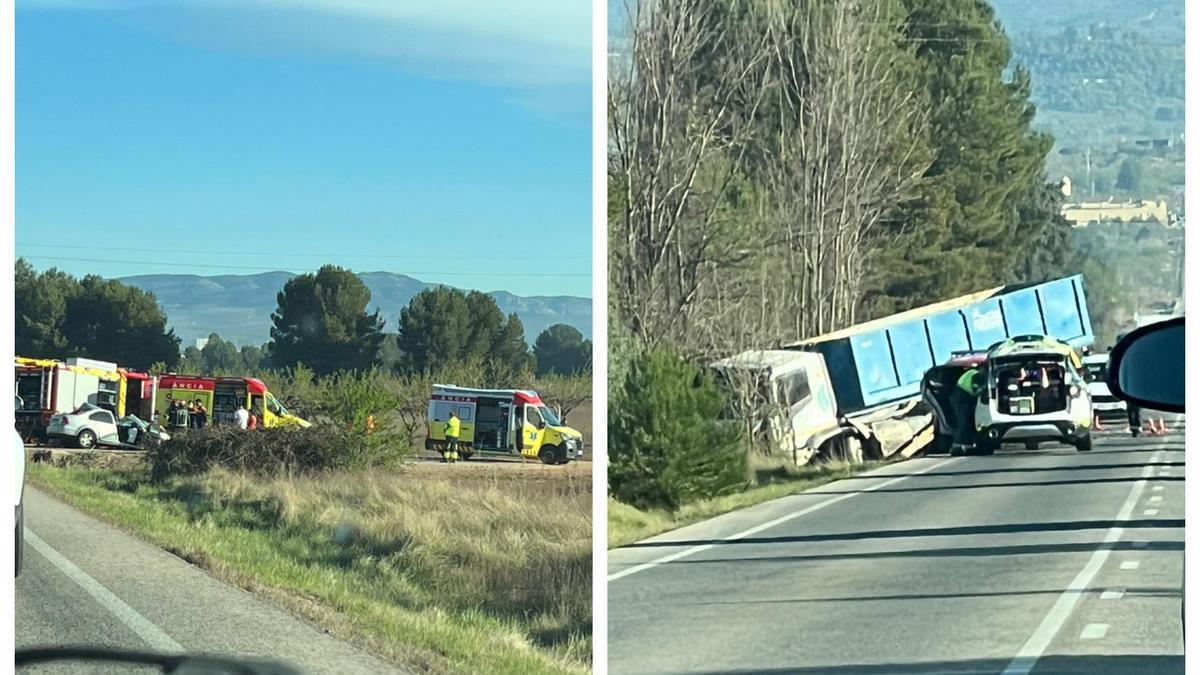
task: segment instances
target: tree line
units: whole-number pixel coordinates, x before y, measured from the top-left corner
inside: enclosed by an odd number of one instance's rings
[[[370,291],[351,271],[332,265],[289,280],[277,295],[277,308],[272,315],[271,339],[263,346],[237,346],[212,333],[203,347],[189,346],[180,353],[180,343],[152,293],[90,274],[80,279],[55,269],[38,273],[23,259],[16,260],[16,350],[20,355],[50,358],[80,356],[110,361],[138,369],[174,370],[198,374],[228,374],[304,366],[320,376],[342,371],[365,371],[380,366],[403,373],[437,372],[455,364],[474,363],[489,372],[478,376],[502,380],[505,373],[578,374],[591,370],[591,343],[576,329],[563,323],[552,326],[539,335],[531,348],[526,344],[523,324],[515,313],[504,316],[492,296],[439,286],[421,291],[401,310],[399,333],[387,334],[379,311],[369,312]]]

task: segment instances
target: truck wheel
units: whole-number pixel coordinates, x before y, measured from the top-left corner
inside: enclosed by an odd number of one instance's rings
[[[990,440],[980,440],[976,443],[974,454],[981,455],[993,455],[998,448],[999,444],[998,442]]]
[[[460,451],[459,455],[461,460],[465,461],[470,459],[473,453],[469,451]]]
[[[79,434],[77,438],[78,447],[82,449],[90,449],[94,447],[96,442],[96,437],[95,433],[88,429],[84,429]]]
[[[538,456],[542,463],[549,465],[554,465],[560,463],[559,454],[558,449],[554,446],[548,446],[541,449]]]
[[[1092,439],[1090,433],[1088,433],[1076,441],[1074,445],[1077,451],[1082,452],[1090,452],[1092,449]]]

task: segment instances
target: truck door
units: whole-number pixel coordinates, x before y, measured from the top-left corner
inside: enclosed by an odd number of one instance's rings
[[[266,417],[266,409],[264,406],[264,398],[262,394],[256,394],[252,393],[250,397],[251,411],[256,417],[261,428],[267,428],[275,426],[276,420],[273,411],[271,414],[272,419],[269,422]]]
[[[546,424],[536,407],[527,404],[523,406],[524,413],[523,418],[521,442],[522,454],[527,456],[536,457],[540,450],[545,435],[544,431]]]

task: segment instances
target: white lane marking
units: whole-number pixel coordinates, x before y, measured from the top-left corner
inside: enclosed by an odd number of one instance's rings
[[[1130,561],[1126,561],[1121,563],[1120,568],[1123,570],[1137,570],[1140,566],[1140,561],[1134,560]]]
[[[1091,639],[1099,639],[1105,636],[1109,627],[1109,624],[1097,624],[1093,623],[1085,626],[1080,635],[1080,639],[1088,640]]]
[[[75,582],[87,593],[156,651],[164,653],[182,653],[186,651],[181,645],[93,578],[53,548],[28,528],[24,528],[24,539],[53,565]]]
[[[1146,509],[1143,513],[1148,516],[1155,516],[1159,514],[1159,509],[1155,509],[1151,508],[1152,509]]]
[[[1100,546],[1095,550],[1083,568],[1070,583],[1001,675],[1028,675],[1061,629],[1091,582],[1107,560],[1115,544],[1123,535],[1123,527],[1115,526],[1107,531]],[[1134,483],[1115,520],[1119,522],[1128,520],[1138,502],[1152,472],[1152,467],[1148,465],[1142,469],[1141,478]],[[1157,461],[1159,453],[1155,453],[1149,460],[1151,464]]]
[[[1124,596],[1125,590],[1123,589],[1110,589],[1101,593],[1100,600],[1117,600]]]
[[[1160,502],[1162,501],[1162,497],[1160,496],[1153,496],[1148,500],[1151,502]]]
[[[799,517],[809,514],[859,495],[881,489],[917,475],[923,474],[956,461],[958,457],[933,464],[925,468],[872,485],[861,490],[840,495],[758,525],[733,535],[721,539],[721,543],[740,540]],[[717,542],[694,546],[609,575],[606,582],[611,582],[658,566],[714,548],[718,545]],[[871,476],[859,476],[858,479],[868,478]]]
[[[1164,486],[1158,485],[1154,486],[1153,486],[1152,490],[1155,491],[1162,491],[1164,490]]]

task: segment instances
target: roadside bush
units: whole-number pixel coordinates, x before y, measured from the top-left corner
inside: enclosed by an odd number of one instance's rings
[[[374,417],[375,435],[388,436],[396,445],[418,448],[425,428],[430,394],[434,383],[490,388],[531,388],[539,392],[550,406],[567,413],[591,400],[591,373],[569,376],[553,375],[537,377],[530,368],[514,373],[500,373],[479,359],[469,362],[449,364],[438,372],[396,373],[380,368],[363,371],[342,371],[318,378],[303,363],[284,371],[260,371],[255,373],[291,412],[311,422],[324,422],[350,428],[357,432],[366,430],[368,418]]]
[[[410,445],[397,443],[386,435],[348,430],[338,425],[317,424],[310,428],[280,428],[245,431],[230,427],[213,427],[181,433],[147,453],[153,481],[160,482],[171,477],[198,474],[216,466],[257,475],[303,474],[309,475],[336,470],[347,470],[400,462],[413,453]]]
[[[747,458],[737,427],[719,423],[718,419],[724,407],[724,398],[709,374],[684,361],[668,348],[658,347],[633,358],[615,404],[609,404],[609,489],[613,498],[640,508],[662,507],[674,510],[687,502],[736,492],[747,484]]]

